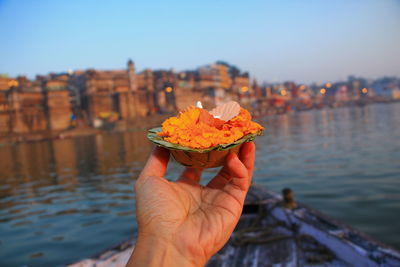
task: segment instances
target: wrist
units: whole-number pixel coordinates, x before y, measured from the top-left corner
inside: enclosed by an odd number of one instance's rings
[[[193,258],[188,255],[184,255],[170,242],[161,238],[153,236],[143,235],[139,235],[134,250],[130,259],[127,266],[180,266],[202,266],[206,263],[200,259]]]

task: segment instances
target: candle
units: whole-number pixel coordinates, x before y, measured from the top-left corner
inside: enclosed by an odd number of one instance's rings
[[[196,106],[197,107],[202,109],[203,107],[201,101],[197,101]]]

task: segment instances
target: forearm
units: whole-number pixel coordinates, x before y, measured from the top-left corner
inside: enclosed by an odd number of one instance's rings
[[[128,262],[127,267],[131,267],[138,266],[142,267],[151,266],[169,266],[202,266],[205,264],[194,259],[189,259],[185,257],[171,244],[161,239],[145,236],[147,237],[140,237],[140,235],[136,244],[133,252]]]

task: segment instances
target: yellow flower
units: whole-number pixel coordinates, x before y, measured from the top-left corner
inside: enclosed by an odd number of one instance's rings
[[[257,123],[251,121],[251,115],[246,109],[242,108],[237,116],[226,122],[215,118],[209,113],[203,109],[191,107],[182,112],[176,117],[169,118],[162,123],[162,132],[158,133],[158,135],[164,137],[165,140],[171,143],[178,144],[187,147],[199,149],[203,149],[215,146],[221,144],[228,144],[234,142],[239,139],[248,134],[256,133],[264,128]]]

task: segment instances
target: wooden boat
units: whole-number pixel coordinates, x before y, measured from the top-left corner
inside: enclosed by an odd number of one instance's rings
[[[259,186],[252,186],[247,197],[243,213],[237,226],[228,243],[215,255],[209,261],[206,266],[212,267],[217,266],[227,266],[231,267],[238,266],[400,266],[400,252],[369,237],[365,234],[333,219],[317,211],[302,204],[294,202],[290,197],[290,191],[283,197],[274,193],[270,192]],[[93,266],[100,267],[110,267],[125,266],[134,247],[135,240],[133,239],[118,245],[92,258],[78,262],[68,266],[79,267]]]

